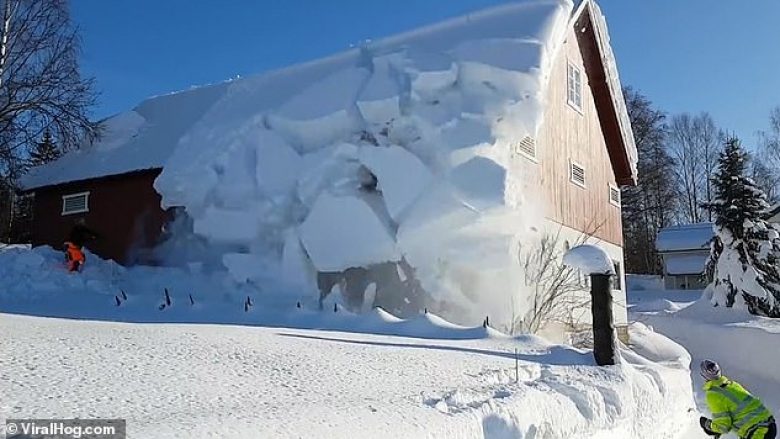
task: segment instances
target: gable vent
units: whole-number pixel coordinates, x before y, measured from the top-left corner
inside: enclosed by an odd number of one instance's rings
[[[621,195],[620,191],[616,186],[610,185],[609,188],[609,197],[610,203],[616,206],[620,206],[621,202]]]
[[[535,141],[531,136],[526,136],[521,140],[514,145],[515,152],[526,156],[533,159],[536,159],[536,148]]]
[[[63,202],[62,209],[62,215],[74,214],[79,213],[88,212],[88,202],[89,192],[85,192],[76,194],[68,195],[62,197]]]
[[[583,187],[585,187],[586,180],[585,175],[585,170],[583,166],[574,162],[570,162],[570,172],[571,180],[573,183]]]

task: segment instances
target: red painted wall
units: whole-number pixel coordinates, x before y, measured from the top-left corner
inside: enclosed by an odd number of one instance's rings
[[[34,246],[49,245],[55,248],[61,248],[70,230],[79,219],[84,219],[87,227],[98,233],[102,237],[86,246],[92,252],[106,259],[112,259],[125,265],[139,263],[153,263],[148,254],[148,250],[156,244],[163,226],[169,219],[169,214],[160,208],[161,196],[153,189],[153,182],[160,173],[161,169],[154,169],[39,188],[32,191],[35,195],[32,231],[32,241]],[[88,203],[89,212],[67,215],[62,215],[62,196],[86,191],[90,192]]]

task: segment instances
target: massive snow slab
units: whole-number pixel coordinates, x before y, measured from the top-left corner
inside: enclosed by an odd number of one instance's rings
[[[249,254],[222,258],[235,279],[253,279],[242,261],[263,260],[266,286],[288,281],[293,271],[310,280],[320,271],[407,261],[421,287],[441,303],[460,302],[446,308],[470,310],[463,320],[479,320],[489,313],[496,322],[524,310],[507,307],[522,285],[514,276],[520,271],[516,244],[528,235],[540,206],[529,206],[509,145],[520,138],[537,138],[552,61],[563,43],[573,5],[570,0],[528,0],[504,5],[371,43],[328,58],[274,72],[149,100],[132,112],[109,119],[108,124],[116,136],[62,161],[68,168],[62,178],[75,179],[118,173],[119,162],[135,169],[165,167],[154,186],[162,196],[162,207],[183,207],[194,222],[194,233],[216,246],[229,246],[228,254]],[[285,249],[300,241],[295,270],[285,269]],[[48,183],[43,171],[30,176],[27,186]],[[269,267],[280,268],[276,276],[269,274]]]

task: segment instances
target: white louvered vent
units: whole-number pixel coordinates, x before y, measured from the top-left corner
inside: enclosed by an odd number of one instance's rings
[[[621,194],[620,189],[613,185],[609,185],[609,197],[610,203],[616,206],[620,206],[621,204]]]
[[[62,210],[62,215],[81,213],[89,211],[88,204],[89,192],[80,193],[62,196],[63,203]]]
[[[585,187],[586,181],[585,172],[585,168],[581,165],[572,161],[570,164],[570,172],[571,180],[573,183],[583,187]]]
[[[536,159],[536,148],[535,141],[531,136],[526,136],[521,140],[514,145],[515,152],[526,156],[533,159]]]

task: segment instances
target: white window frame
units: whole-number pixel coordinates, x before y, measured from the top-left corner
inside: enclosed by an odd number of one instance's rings
[[[567,62],[567,74],[566,93],[568,105],[582,115],[583,113],[582,105],[583,101],[583,73],[581,68],[570,60]],[[579,98],[579,102],[572,100],[572,90],[574,89]],[[578,83],[574,84],[572,72],[577,72]]]
[[[61,215],[64,216],[69,215],[89,212],[89,199],[90,191],[81,192],[65,195],[62,196],[62,211]],[[71,211],[66,211],[66,200],[75,198],[84,197],[85,201],[83,209]]]
[[[538,156],[537,152],[538,152],[537,144],[535,139],[529,136],[525,136],[519,141],[512,144],[513,148],[516,154],[518,154],[531,161],[538,164]],[[520,143],[526,139],[530,139],[531,142],[533,142],[534,150],[534,155],[529,154],[519,147]]]
[[[609,203],[614,206],[619,207],[621,207],[622,203],[622,195],[620,189],[617,185],[610,183],[608,186],[608,195]],[[614,189],[618,195],[618,199],[617,201],[613,200],[612,196],[612,192]]]
[[[587,188],[587,179],[586,168],[580,163],[576,161],[569,159],[569,176],[570,182],[579,187],[583,188]],[[583,172],[583,182],[578,182],[580,181],[575,180],[573,171],[575,166],[579,167]]]

